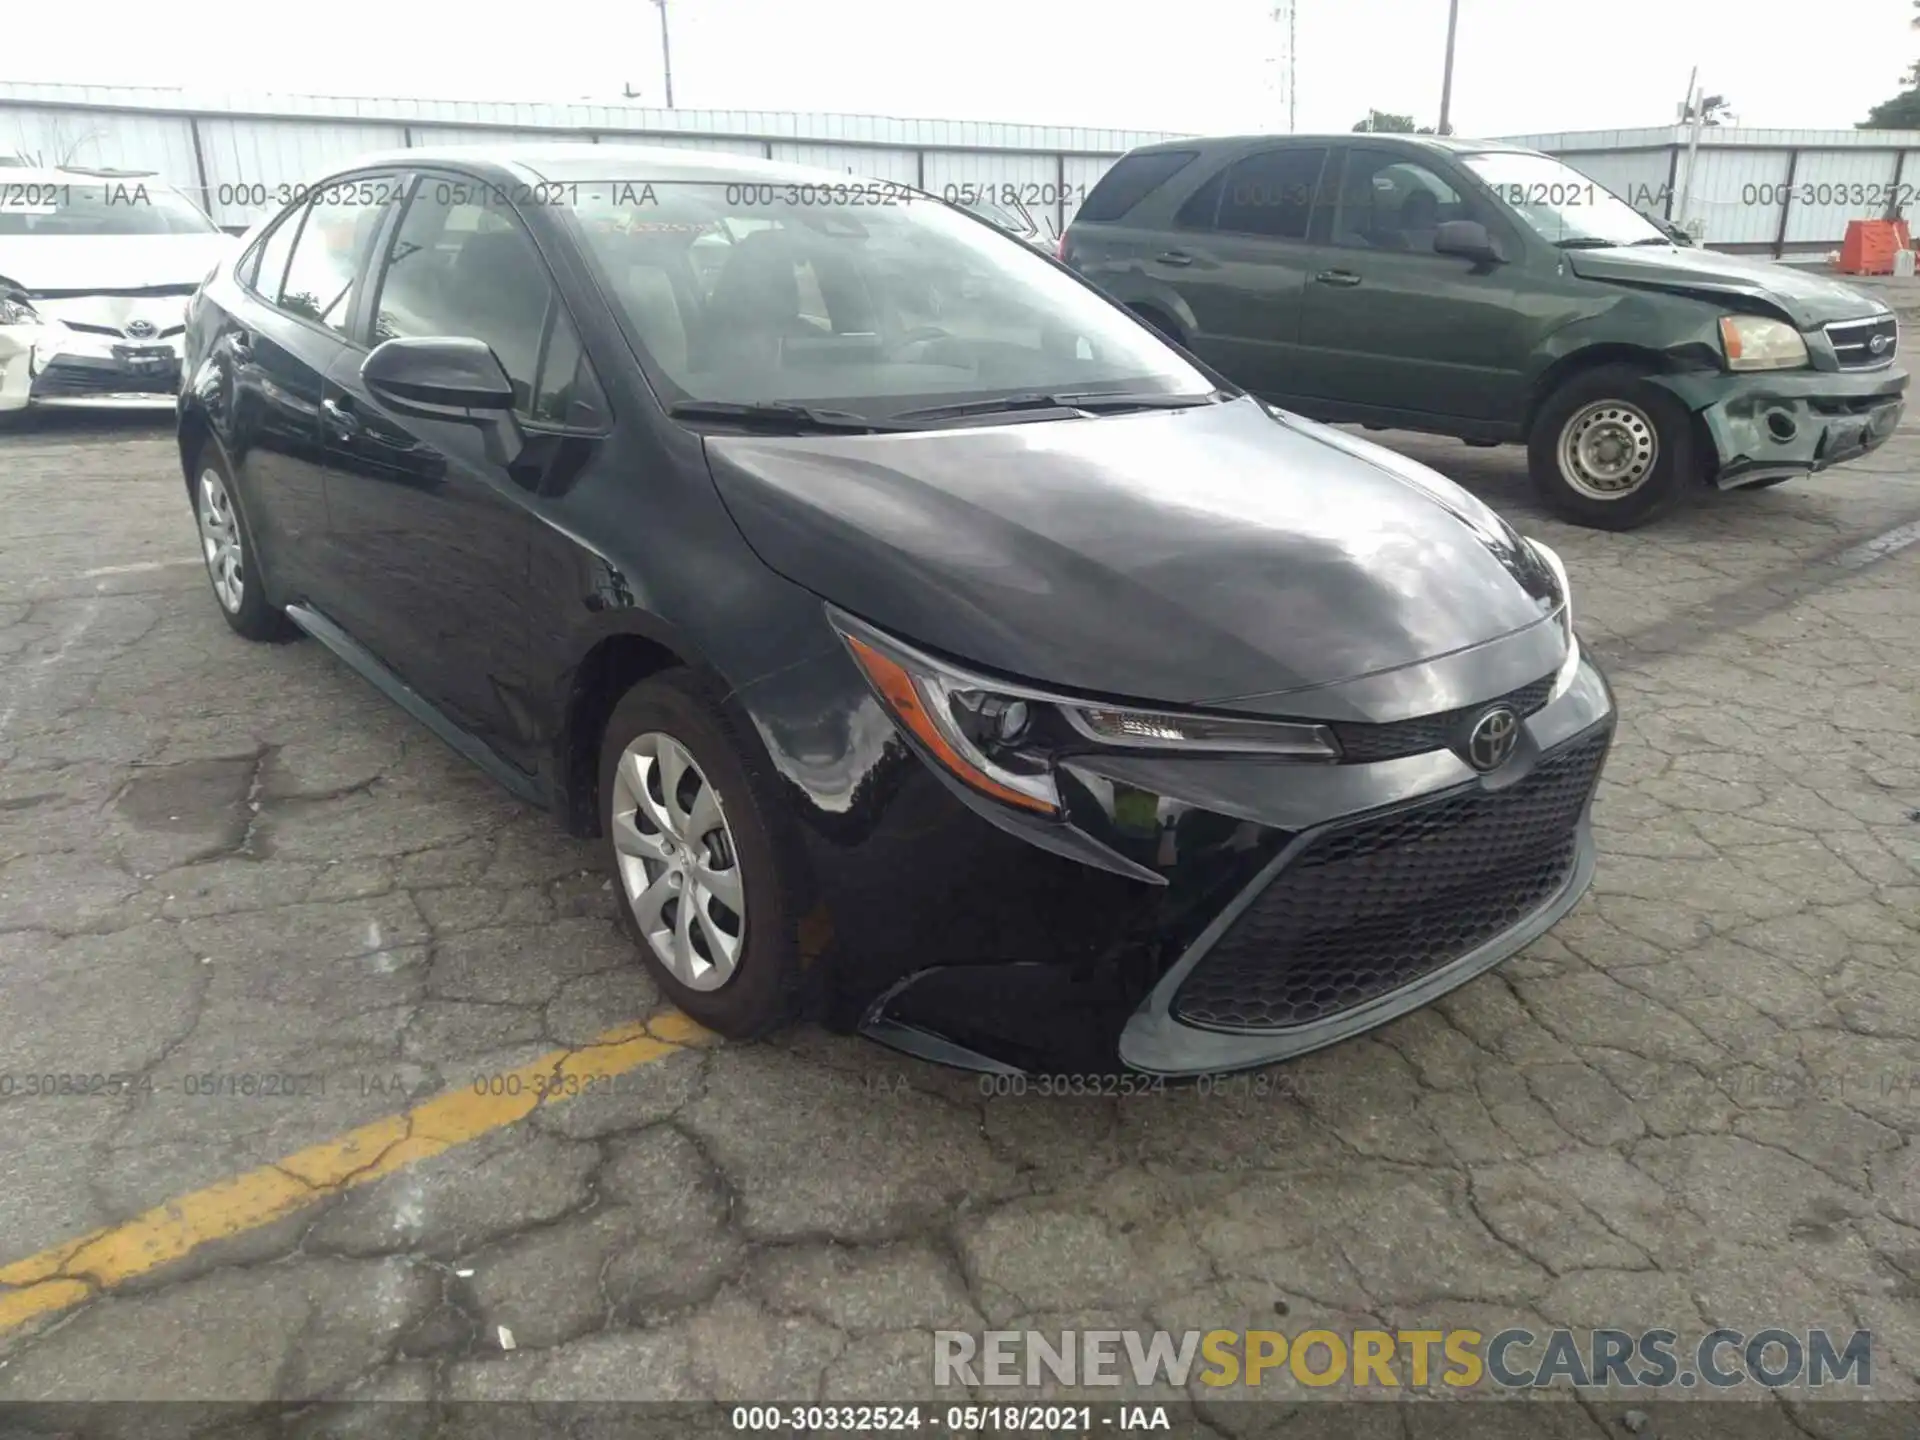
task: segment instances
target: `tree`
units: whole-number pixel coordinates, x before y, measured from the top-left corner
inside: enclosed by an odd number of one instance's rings
[[[1718,95],[1702,96],[1697,108],[1690,105],[1684,108],[1682,124],[1691,124],[1697,117],[1704,127],[1719,127],[1728,117],[1728,102],[1725,96]]]
[[[1902,79],[1906,89],[1894,97],[1873,107],[1866,120],[1857,123],[1856,128],[1869,130],[1920,129],[1920,61],[1916,61]],[[1913,0],[1914,14],[1910,20],[1911,29],[1920,30],[1920,0]]]
[[[1354,132],[1397,133],[1433,133],[1432,127],[1421,127],[1417,130],[1412,116],[1395,114],[1370,109],[1367,118],[1355,123],[1352,128]]]

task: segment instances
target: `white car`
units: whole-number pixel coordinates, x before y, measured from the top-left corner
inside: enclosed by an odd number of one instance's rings
[[[186,301],[236,240],[220,230],[182,194],[151,175],[9,166],[0,170],[0,416],[32,406],[80,408],[173,407],[179,387]]]

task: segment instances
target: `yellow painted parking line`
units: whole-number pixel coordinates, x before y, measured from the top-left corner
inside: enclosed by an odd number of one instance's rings
[[[556,1052],[490,1079],[482,1094],[473,1085],[442,1093],[401,1114],[383,1118],[269,1164],[170,1201],[124,1223],[71,1239],[33,1256],[0,1267],[0,1334],[60,1311],[182,1257],[204,1244],[250,1231],[523,1119],[540,1105],[562,1103],[579,1082],[622,1074],[711,1042],[716,1037],[680,1013],[668,1011],[643,1022],[617,1028],[580,1047]]]

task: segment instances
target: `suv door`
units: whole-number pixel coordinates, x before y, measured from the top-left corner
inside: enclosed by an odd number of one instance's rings
[[[236,273],[252,303],[236,308],[218,343],[226,350],[233,382],[234,477],[257,544],[268,554],[276,588],[286,600],[314,599],[325,605],[333,587],[323,555],[329,523],[325,507],[323,442],[318,422],[325,375],[352,344],[348,332],[356,277],[370,252],[376,214],[370,210],[344,211],[322,191],[288,209],[244,257]]]
[[[1510,229],[1439,156],[1420,156],[1398,148],[1353,144],[1328,170],[1342,179],[1328,188],[1326,241],[1314,251],[1314,270],[1307,288],[1299,341],[1312,360],[1300,368],[1301,394],[1355,408],[1354,417],[1381,410],[1495,427],[1520,415],[1524,351],[1512,266],[1434,253],[1434,231],[1443,220],[1477,220],[1505,244],[1510,257],[1520,253]]]
[[[345,357],[328,376],[322,410],[329,448],[328,503],[338,564],[351,576],[351,608],[337,618],[359,642],[457,724],[524,772],[536,768],[529,708],[521,703],[529,667],[527,597],[533,501],[551,475],[559,444],[605,426],[606,404],[543,257],[520,217],[488,184],[465,176],[422,172],[414,178],[404,208],[388,229],[362,321],[374,345],[396,338],[469,337],[487,342],[512,382],[526,449],[509,463],[490,455],[482,429],[460,422],[400,415],[378,401],[360,378],[360,354]],[[576,467],[582,458],[571,449],[559,459]]]
[[[1292,390],[1299,365],[1298,340],[1307,267],[1310,219],[1327,147],[1290,145],[1263,149],[1234,160],[1194,191],[1176,212],[1163,248],[1147,260],[1148,271],[1182,296],[1196,325],[1189,342],[1194,352],[1237,383],[1261,395],[1280,396]]]

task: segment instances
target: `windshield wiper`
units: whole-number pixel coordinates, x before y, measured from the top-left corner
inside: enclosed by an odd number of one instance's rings
[[[1616,242],[1592,236],[1577,236],[1563,239],[1554,243],[1556,248],[1568,249],[1619,248]]]
[[[740,402],[695,400],[676,403],[669,407],[668,414],[675,419],[724,421],[746,425],[765,426],[797,432],[810,431],[829,433],[872,433],[906,428],[889,422],[839,410],[818,408],[790,402]]]
[[[1629,248],[1653,246],[1675,247],[1676,243],[1673,239],[1662,237],[1637,240],[1629,243]]]
[[[1096,414],[1148,409],[1177,409],[1217,403],[1218,391],[1202,395],[1171,395],[1159,393],[1063,392],[1041,393],[1021,393],[981,400],[951,403],[897,412],[892,418],[897,421],[942,419],[1037,410],[1062,410]]]

